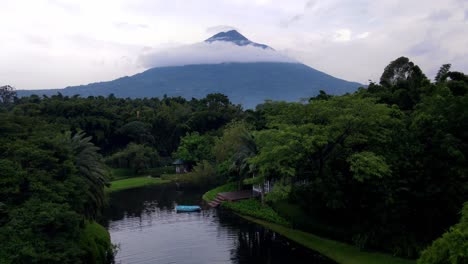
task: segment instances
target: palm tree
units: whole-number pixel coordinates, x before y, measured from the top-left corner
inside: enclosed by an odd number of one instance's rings
[[[231,171],[235,171],[238,178],[239,185],[239,189],[241,188],[242,182],[245,177],[252,169],[248,161],[249,159],[257,154],[257,148],[253,135],[246,130],[239,135],[239,140],[240,144],[239,144],[237,149],[231,158],[231,165],[230,167]]]
[[[108,180],[108,172],[107,168],[103,162],[101,156],[98,152],[99,148],[94,145],[91,141],[91,137],[85,137],[84,132],[79,132],[72,136],[70,132],[66,132],[64,137],[65,143],[69,147],[74,158],[75,165],[79,173],[85,180],[88,187],[86,191],[87,197],[87,205],[84,212],[87,217],[94,219],[99,214],[100,210],[105,205],[105,198],[104,187],[109,185]]]

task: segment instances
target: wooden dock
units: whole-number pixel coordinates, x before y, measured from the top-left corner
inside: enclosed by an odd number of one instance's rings
[[[216,198],[212,201],[208,203],[211,207],[215,207],[219,206],[222,202],[227,201],[233,202],[235,201],[252,198],[254,195],[252,190],[241,190],[243,191],[228,192],[224,192],[218,193]]]

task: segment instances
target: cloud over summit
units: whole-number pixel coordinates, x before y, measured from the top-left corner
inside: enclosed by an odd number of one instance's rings
[[[209,43],[203,42],[190,45],[186,45],[167,49],[157,50],[150,50],[141,55],[139,61],[145,67],[153,67],[176,66],[199,64],[214,64],[236,62],[247,62],[251,63],[256,62],[282,62],[295,63],[296,61],[277,51],[270,49],[263,49],[249,45],[245,46],[239,46],[230,42],[216,41],[217,42]]]

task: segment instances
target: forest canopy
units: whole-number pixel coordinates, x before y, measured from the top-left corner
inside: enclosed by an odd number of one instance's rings
[[[450,64],[443,64],[434,81],[429,80],[419,67],[404,56],[390,63],[384,70],[379,82],[373,82],[352,94],[333,96],[323,92],[302,102],[267,101],[251,111],[231,103],[224,94],[210,94],[201,99],[176,97],[148,98],[138,99],[92,96],[86,98],[64,95],[17,97],[10,86],[0,87],[0,262],[11,263],[91,263],[100,257],[111,258],[112,252],[110,242],[100,250],[106,254],[96,254],[85,245],[105,238],[105,232],[99,237],[92,237],[90,230],[96,227],[106,202],[104,190],[109,178],[109,167],[132,169],[137,174],[150,168],[168,165],[175,159],[185,159],[195,170],[195,174],[215,176],[218,181],[241,181],[255,176],[257,180],[269,180],[281,183],[267,201],[274,207],[279,204],[295,204],[303,214],[301,221],[293,222],[294,227],[357,245],[362,248],[382,250],[399,256],[418,258],[424,249],[420,263],[466,263],[466,244],[457,244],[468,239],[466,228],[466,204],[461,218],[460,213],[468,197],[468,77],[463,73],[451,70]],[[444,262],[447,257],[456,262]]]

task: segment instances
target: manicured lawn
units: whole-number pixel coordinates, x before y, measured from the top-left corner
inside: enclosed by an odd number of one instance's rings
[[[113,181],[129,178],[143,176],[150,176],[158,178],[167,173],[171,173],[175,170],[173,166],[165,166],[163,167],[158,167],[150,168],[139,174],[135,174],[134,170],[129,168],[111,168],[112,180],[115,180]]]
[[[234,202],[226,202],[222,203],[222,207],[227,208],[233,211],[242,215],[246,215],[265,220],[267,221],[285,226],[290,226],[290,223],[280,216],[270,207],[266,205],[262,205],[261,202],[255,199],[248,199],[246,200],[242,200]]]
[[[105,189],[110,192],[140,187],[150,185],[156,185],[168,183],[170,182],[169,180],[165,180],[158,178],[153,178],[146,176],[141,176],[143,177],[138,177],[130,178],[114,181],[111,182],[111,186],[109,188]]]
[[[225,192],[236,191],[238,187],[238,184],[234,182],[232,183],[228,183],[224,185],[220,186],[205,193],[202,197],[206,202],[209,202],[215,199],[217,194],[221,192]]]
[[[416,261],[398,258],[387,254],[382,253],[362,251],[351,245],[340,242],[319,237],[315,235],[276,224],[248,216],[241,215],[246,219],[261,225],[282,235],[293,241],[318,252],[339,263],[344,264],[415,264]]]

